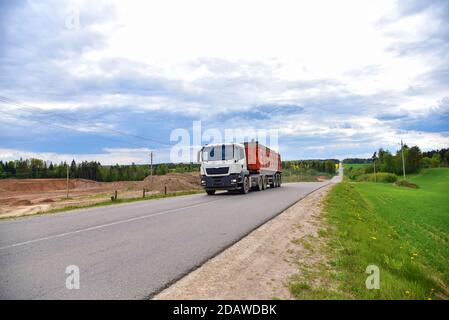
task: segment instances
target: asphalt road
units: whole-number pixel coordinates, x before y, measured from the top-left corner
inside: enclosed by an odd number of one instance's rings
[[[30,217],[21,219],[0,221],[0,299],[142,299],[147,298],[206,261],[303,197],[326,183],[311,182],[285,184],[279,188],[241,195],[224,193],[213,196],[201,195],[184,196],[68,212],[51,215]],[[77,265],[80,271],[80,289],[66,289],[66,268],[70,265]]]

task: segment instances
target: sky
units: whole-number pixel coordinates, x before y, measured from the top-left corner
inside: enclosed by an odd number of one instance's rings
[[[167,162],[177,140],[170,138],[176,128],[186,130],[193,135],[193,123],[201,123],[202,132],[231,129],[274,130],[278,132],[278,148],[284,160],[322,158],[370,157],[377,148],[383,148],[396,152],[402,139],[409,145],[418,145],[423,151],[449,147],[449,0],[376,1],[250,1],[172,1],[16,1],[0,0],[0,160],[34,157],[54,161],[99,161],[103,164],[149,163],[149,151],[154,151],[154,162]]]

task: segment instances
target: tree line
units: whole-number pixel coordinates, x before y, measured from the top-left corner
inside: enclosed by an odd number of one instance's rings
[[[365,164],[372,163],[372,159],[362,158],[347,158],[342,161],[345,164]]]
[[[347,159],[343,160],[343,163],[368,163],[371,164],[364,168],[365,173],[372,173],[374,170],[374,163],[377,170],[381,172],[387,172],[400,175],[403,171],[402,156],[402,150],[404,158],[405,170],[406,174],[419,172],[418,171],[423,168],[440,167],[445,167],[449,166],[449,149],[444,149],[422,152],[418,146],[411,147],[404,145],[401,149],[397,150],[395,154],[392,154],[389,150],[380,149],[374,153],[372,159],[365,159],[365,162],[360,161],[364,159],[359,159],[357,162],[351,162],[353,159]]]
[[[0,179],[12,178],[23,179],[48,178],[65,178],[68,170],[70,178],[75,178],[88,179],[102,182],[125,181],[141,181],[151,174],[151,165],[136,165],[138,164],[103,166],[101,163],[93,161],[84,161],[77,164],[74,159],[70,164],[63,162],[59,163],[48,162],[38,159],[32,158],[30,159],[22,159],[10,161],[0,161]],[[164,175],[170,172],[186,172],[199,171],[199,165],[191,163],[184,164],[164,163],[162,164],[153,164],[153,174],[158,175]]]
[[[330,159],[320,160],[316,160],[300,160],[282,161],[283,170],[287,175],[290,174],[294,175],[297,174],[301,174],[307,171],[315,171],[315,173],[324,173],[332,175],[336,174],[336,165],[340,161],[335,159]]]

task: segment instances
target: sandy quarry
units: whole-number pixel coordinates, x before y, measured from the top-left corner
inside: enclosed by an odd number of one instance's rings
[[[127,198],[140,197],[144,188],[148,190],[147,194],[162,193],[167,186],[167,192],[195,190],[200,188],[199,174],[196,172],[189,173],[172,173],[162,176],[158,176],[148,177],[143,181],[99,182],[83,179],[71,179],[69,182],[69,199],[66,198],[66,179],[10,179],[0,180],[0,218],[27,215],[46,211],[57,208],[61,208],[72,205],[86,205],[109,200],[117,189],[119,198]]]

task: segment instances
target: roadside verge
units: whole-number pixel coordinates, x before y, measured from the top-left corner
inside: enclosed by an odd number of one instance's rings
[[[313,237],[318,239],[322,222],[321,218],[322,200],[332,187],[333,184],[329,184],[305,197],[279,215],[258,228],[236,243],[152,298],[155,299],[292,299],[289,286],[291,276],[298,272],[298,264],[307,264],[316,262],[324,259],[318,251],[311,251],[307,244],[306,239]]]

